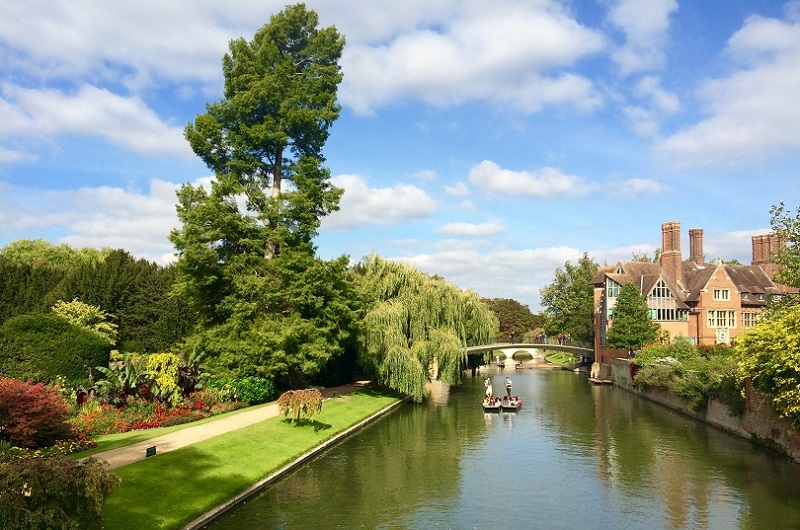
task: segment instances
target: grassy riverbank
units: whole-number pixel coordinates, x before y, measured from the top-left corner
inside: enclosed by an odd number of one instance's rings
[[[312,421],[298,426],[290,423],[283,417],[277,417],[173,451],[114,470],[113,474],[121,478],[124,484],[114,493],[104,507],[104,529],[111,530],[148,528],[178,529],[197,517],[232,498],[257,482],[330,438],[397,401],[397,396],[368,389],[364,389],[326,400],[321,411]]]

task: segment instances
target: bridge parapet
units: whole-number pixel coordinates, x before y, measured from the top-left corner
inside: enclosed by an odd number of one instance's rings
[[[540,350],[561,351],[589,358],[594,358],[594,349],[578,346],[558,344],[526,343],[496,343],[491,345],[473,346],[467,347],[467,354],[474,354],[497,350],[505,351],[510,350]]]

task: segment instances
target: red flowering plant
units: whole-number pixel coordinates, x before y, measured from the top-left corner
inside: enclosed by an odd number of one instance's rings
[[[119,432],[168,426],[192,422],[210,416],[245,406],[245,403],[217,403],[213,398],[213,393],[206,391],[199,391],[171,405],[157,401],[147,401],[140,397],[128,396],[123,407],[109,404],[104,404],[97,400],[91,401],[77,411],[72,420],[75,429],[89,436],[97,436]],[[212,405],[206,403],[211,401]]]
[[[63,455],[95,446],[94,441],[74,430],[68,421],[69,405],[58,388],[42,383],[26,382],[0,376],[0,461],[7,461],[46,456]]]

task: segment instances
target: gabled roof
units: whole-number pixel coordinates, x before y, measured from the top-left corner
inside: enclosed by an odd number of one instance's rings
[[[599,267],[597,273],[593,277],[590,283],[595,286],[601,286],[605,283],[605,279],[607,274],[617,269],[617,265],[604,265],[606,266]]]
[[[733,265],[725,265],[724,267],[729,276],[736,286],[739,291],[743,293],[768,294],[780,294],[781,291],[761,267],[757,266]]]
[[[606,276],[621,285],[632,283],[638,286],[643,294],[649,295],[661,279],[677,301],[677,308],[687,308],[684,302],[686,293],[677,285],[673,279],[666,276],[661,266],[656,263],[633,261],[624,261],[612,267],[605,267],[596,274],[592,281],[595,285],[604,283]]]
[[[717,266],[716,264],[707,264],[700,266],[690,260],[682,262],[682,270],[685,286],[686,284],[686,295],[685,300],[690,303],[694,303],[698,302],[700,298],[700,294],[706,287]]]
[[[683,275],[687,288],[686,301],[690,303],[698,303],[702,291],[706,289],[712,275],[721,267],[740,293],[765,294],[780,294],[781,290],[769,277],[767,273],[760,266],[752,265],[710,264],[699,266],[691,261],[683,261]],[[754,305],[758,305],[755,298],[750,300]]]

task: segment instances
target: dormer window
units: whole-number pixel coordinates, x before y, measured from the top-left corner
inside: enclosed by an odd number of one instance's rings
[[[764,295],[762,294],[758,294],[757,296],[757,300],[760,301],[764,301]]]
[[[741,295],[742,300],[748,300],[749,298],[749,293],[743,292]]]

